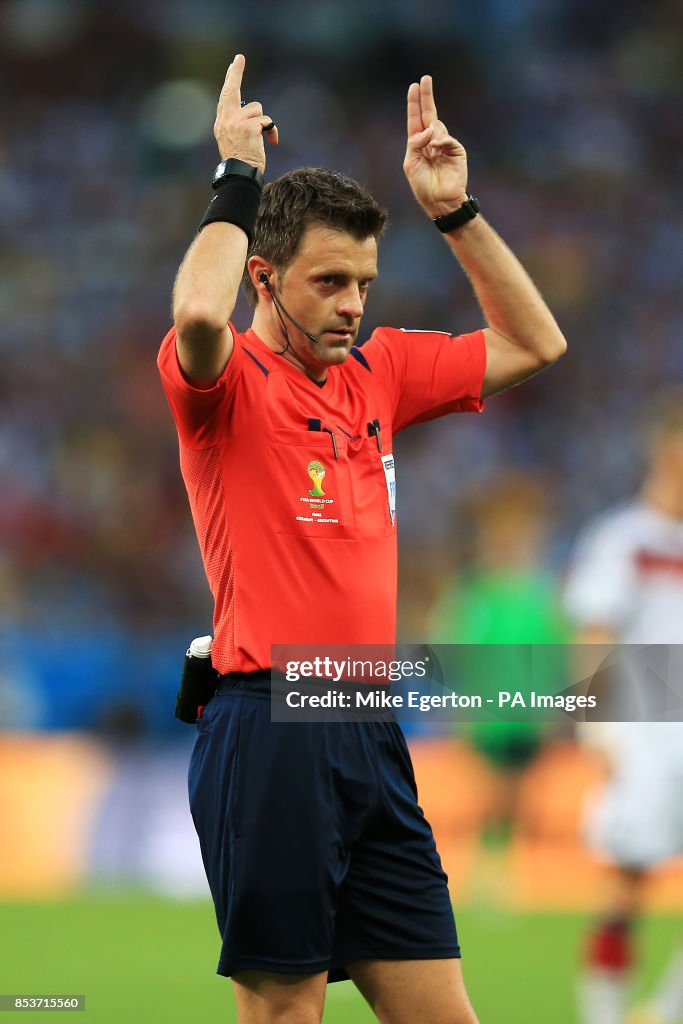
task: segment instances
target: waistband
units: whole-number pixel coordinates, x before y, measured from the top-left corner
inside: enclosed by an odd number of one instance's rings
[[[227,695],[231,694],[251,697],[257,699],[285,702],[287,695],[293,691],[321,694],[330,691],[350,695],[351,706],[345,709],[336,705],[335,714],[344,719],[397,721],[393,709],[382,704],[380,698],[376,706],[358,705],[356,701],[356,694],[363,694],[366,698],[369,690],[391,695],[391,686],[362,684],[343,681],[336,683],[329,680],[317,679],[308,679],[293,683],[288,683],[279,675],[273,681],[270,670],[258,670],[253,672],[237,673],[229,673],[219,676],[219,681],[216,691],[216,695]],[[325,709],[320,709],[320,713],[323,718]]]
[[[242,694],[250,694],[257,697],[271,698],[271,670],[257,670],[252,672],[237,673],[228,673],[219,676],[219,681],[216,692],[218,694],[225,694],[233,692],[238,692]]]

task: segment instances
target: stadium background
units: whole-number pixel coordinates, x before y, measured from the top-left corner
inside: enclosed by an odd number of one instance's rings
[[[401,636],[424,642],[454,573],[472,568],[493,483],[509,477],[535,522],[533,571],[557,592],[574,531],[589,515],[634,491],[641,466],[638,435],[653,392],[664,382],[683,379],[680,106],[683,77],[683,10],[675,0],[634,3],[581,0],[481,0],[480,4],[383,2],[223,4],[212,0],[92,3],[69,0],[7,0],[0,8],[0,264],[1,315],[0,520],[0,921],[12,952],[0,968],[0,991],[86,991],[92,1020],[186,1019],[193,1009],[218,1015],[228,1000],[225,984],[212,976],[217,941],[184,804],[184,773],[192,735],[171,717],[180,657],[191,636],[209,631],[210,606],[177,466],[176,443],[154,366],[157,347],[169,324],[169,296],[175,272],[206,203],[216,153],[211,131],[216,99],[229,60],[237,50],[247,54],[246,97],[259,97],[280,127],[281,145],[268,151],[270,177],[298,164],[326,164],[362,179],[391,213],[365,323],[470,331],[481,323],[467,284],[412,200],[401,171],[406,85],[421,73],[433,73],[441,116],[469,150],[471,190],[538,282],[571,344],[560,367],[490,402],[486,415],[427,425],[400,437],[397,448],[401,544]],[[526,774],[509,836],[482,846],[481,833],[501,795],[501,778],[458,737],[415,738],[417,764],[462,911],[469,984],[483,1019],[542,1020],[549,1005],[558,1024],[572,1020],[571,987],[582,918],[597,901],[601,875],[577,842],[579,807],[592,773],[569,733],[552,738]],[[683,905],[681,875],[673,869],[655,886],[644,981],[679,926],[671,911]],[[327,1020],[362,1020],[347,986],[336,986]],[[497,534],[502,562],[515,543],[517,520]],[[233,319],[245,328],[250,313],[242,300]]]

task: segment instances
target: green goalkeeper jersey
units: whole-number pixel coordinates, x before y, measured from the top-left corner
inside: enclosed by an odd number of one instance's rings
[[[544,650],[534,649],[534,688],[538,691],[555,692],[564,684],[565,674],[564,646],[569,638],[568,628],[561,614],[555,584],[551,577],[540,571],[475,573],[461,577],[443,596],[436,609],[432,637],[434,643],[454,645],[476,645],[482,649],[458,652],[458,666],[467,678],[467,692],[480,693],[485,699],[499,689],[528,692],[530,685],[528,665],[528,645],[550,645]],[[466,731],[477,747],[493,761],[506,764],[524,763],[536,751],[543,727],[541,722],[515,721],[467,722]]]

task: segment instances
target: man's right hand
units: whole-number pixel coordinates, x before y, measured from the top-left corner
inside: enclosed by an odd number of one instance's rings
[[[250,102],[241,106],[241,84],[246,61],[244,55],[237,54],[228,68],[224,84],[219,99],[214,127],[214,133],[222,159],[237,158],[265,172],[266,159],[263,136],[265,128],[272,123],[272,118],[263,113],[262,105],[258,102]],[[274,125],[267,133],[269,143],[278,144],[278,128]]]
[[[233,352],[233,335],[228,323],[234,309],[247,255],[247,233],[235,223],[218,221],[208,224],[199,232],[183,260],[174,287],[173,314],[177,332],[176,346],[179,363],[185,376],[195,387],[209,388],[218,380]],[[228,69],[218,104],[214,132],[222,160],[237,159],[265,171],[264,131],[273,121],[264,113],[260,103],[254,102],[242,106],[240,91],[246,58],[238,53]],[[277,129],[274,125],[266,133],[271,143],[278,143]]]

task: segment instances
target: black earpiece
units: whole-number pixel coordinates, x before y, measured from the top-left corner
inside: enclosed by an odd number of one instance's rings
[[[257,279],[260,283],[264,284],[274,304],[277,313],[281,321],[287,342],[287,346],[280,354],[284,354],[290,346],[289,338],[282,314],[303,334],[314,344],[317,344],[318,338],[303,328],[287,311],[281,302],[269,280],[269,273],[262,271],[257,274]]]

